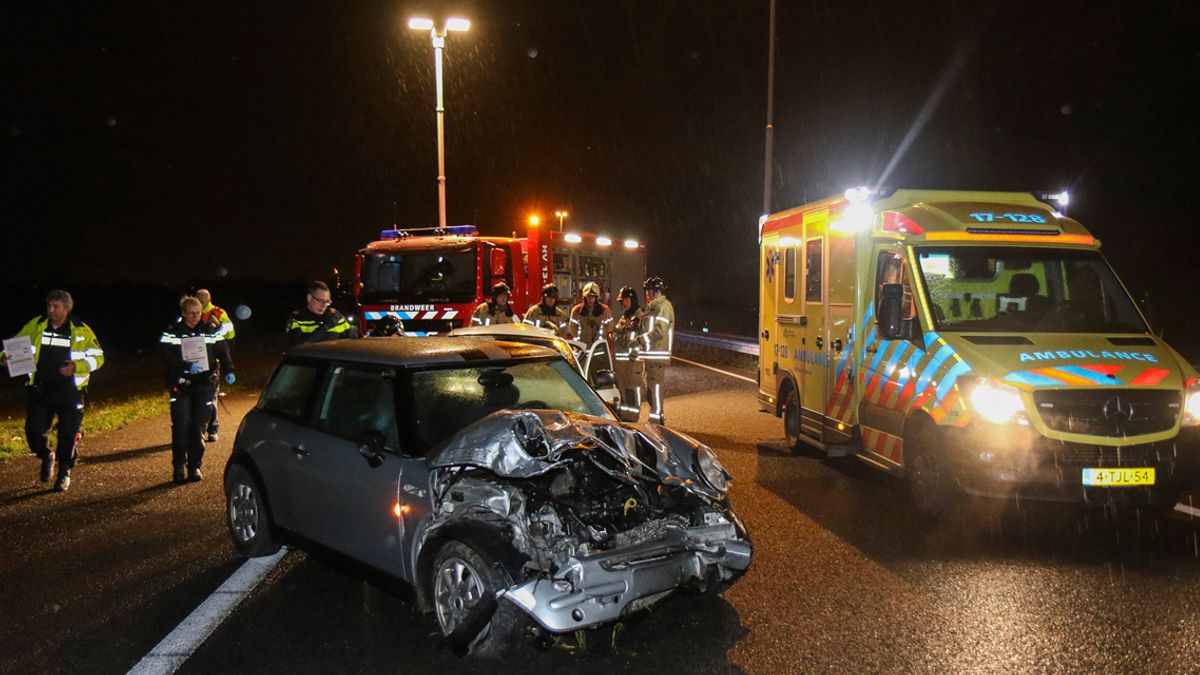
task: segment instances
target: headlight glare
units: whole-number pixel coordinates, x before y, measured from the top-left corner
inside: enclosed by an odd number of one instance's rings
[[[713,452],[706,447],[701,446],[697,448],[696,456],[698,469],[705,480],[710,486],[719,492],[724,493],[728,490],[729,482],[729,474],[719,462]]]
[[[1191,426],[1200,425],[1200,386],[1193,386],[1185,391],[1185,400],[1183,424]]]
[[[993,423],[1002,424],[1012,422],[1024,413],[1024,405],[1019,391],[1010,386],[986,380],[981,380],[970,390],[969,399],[973,410],[985,420]]]

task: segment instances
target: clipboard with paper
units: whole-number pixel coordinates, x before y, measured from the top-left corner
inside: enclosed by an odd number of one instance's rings
[[[190,337],[182,338],[181,343],[182,359],[188,363],[200,365],[200,372],[208,371],[210,368],[205,336]]]
[[[18,377],[32,374],[36,369],[36,363],[33,344],[28,335],[23,335],[3,340],[3,347],[7,361],[7,366],[10,377]]]

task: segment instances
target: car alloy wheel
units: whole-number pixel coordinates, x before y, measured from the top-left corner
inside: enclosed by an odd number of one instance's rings
[[[472,564],[460,557],[449,557],[444,560],[436,572],[434,590],[434,603],[439,624],[444,634],[452,633],[483,597],[486,585]]]

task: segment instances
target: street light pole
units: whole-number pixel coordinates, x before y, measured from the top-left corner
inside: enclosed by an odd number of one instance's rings
[[[564,210],[559,210],[561,211],[556,211],[554,215],[559,219],[560,225],[560,234],[563,230],[563,220],[570,214]]]
[[[446,228],[446,215],[444,127],[443,81],[443,53],[447,31],[467,31],[470,23],[467,19],[457,18],[448,19],[444,28],[438,30],[430,18],[411,18],[408,25],[411,29],[422,30],[429,30],[435,57],[436,103],[435,107],[438,162],[437,172],[439,207],[439,227]]]

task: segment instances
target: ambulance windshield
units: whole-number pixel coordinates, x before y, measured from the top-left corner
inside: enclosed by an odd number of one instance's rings
[[[412,251],[364,254],[360,301],[365,303],[376,302],[408,303],[413,302],[469,302],[475,298],[476,264],[475,249],[470,247],[458,250]]]
[[[1101,255],[1097,252],[1011,247],[919,247],[917,253],[931,311],[939,331],[1062,333],[1143,333],[1148,331],[1133,302]]]

